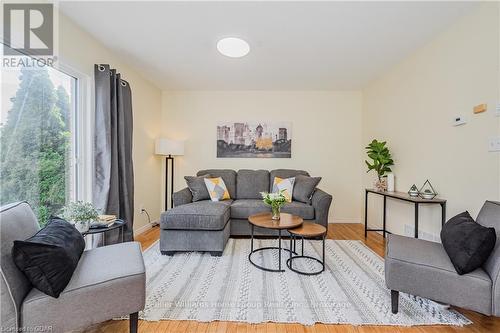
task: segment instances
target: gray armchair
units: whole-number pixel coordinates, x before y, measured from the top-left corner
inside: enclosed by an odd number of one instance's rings
[[[1,303],[0,331],[34,331],[64,332],[84,328],[96,323],[130,314],[130,332],[137,332],[138,312],[145,307],[145,269],[139,242],[131,242],[102,247],[86,251],[82,255],[70,282],[58,298],[48,296],[32,286],[23,273],[17,268],[12,259],[11,252],[14,240],[25,240],[40,230],[36,218],[28,203],[22,202],[0,208],[1,243],[0,254],[1,277],[0,281]]]
[[[387,287],[391,289],[392,303],[392,313],[398,313],[398,306],[399,292],[404,292],[489,315],[500,316],[500,202],[487,201],[483,206],[476,220],[481,225],[495,228],[497,233],[497,239],[495,248],[483,267],[464,275],[457,274],[449,258],[441,244],[397,235],[389,235],[386,248],[385,269],[385,278]]]

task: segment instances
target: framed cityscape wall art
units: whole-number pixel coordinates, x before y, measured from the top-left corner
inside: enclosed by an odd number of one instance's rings
[[[291,158],[291,147],[292,143],[291,134],[291,122],[264,122],[250,121],[248,122],[219,122],[217,126],[217,157],[224,158]]]

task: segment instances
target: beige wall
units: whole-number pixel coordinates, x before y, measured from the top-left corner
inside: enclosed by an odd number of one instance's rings
[[[373,177],[364,173],[362,147],[373,138],[388,140],[396,161],[397,190],[406,191],[413,182],[420,186],[428,177],[441,195],[449,200],[448,217],[468,208],[474,216],[485,199],[500,199],[500,171],[499,154],[487,152],[487,138],[500,133],[500,120],[493,115],[494,104],[499,100],[499,77],[498,6],[492,2],[482,6],[474,13],[464,18],[360,92],[295,91],[195,91],[163,92],[89,35],[62,16],[60,20],[60,58],[63,63],[85,74],[92,81],[94,63],[109,63],[120,71],[132,86],[134,110],[134,157],[136,194],[135,229],[145,226],[145,217],[138,212],[141,205],[148,209],[153,220],[157,220],[162,207],[164,163],[153,155],[153,140],[160,135],[186,141],[186,156],[176,158],[176,190],[185,186],[183,177],[203,168],[301,168],[323,177],[320,187],[335,195],[330,221],[357,222],[363,214],[362,195],[363,187],[372,185]],[[256,120],[292,121],[292,159],[216,159],[216,123],[223,120],[232,121]],[[391,201],[389,205],[389,229],[404,234],[404,224],[413,225],[412,206]],[[435,235],[439,233],[439,210],[427,208],[420,213],[423,231]],[[489,110],[486,114],[472,115],[472,106],[488,102]],[[380,203],[373,199],[370,220],[380,220]],[[465,126],[451,127],[451,119],[461,114],[469,120]]]
[[[497,3],[489,3],[482,6],[476,11],[457,22],[427,45],[395,67],[364,90],[363,131],[363,142],[368,142],[373,138],[387,140],[395,159],[396,190],[407,191],[414,182],[419,186],[428,178],[442,197],[448,199],[448,218],[467,209],[474,218],[485,199],[499,200],[499,153],[488,152],[488,138],[499,134],[499,118],[494,115],[495,105],[499,100],[499,25]],[[388,221],[390,230],[403,234],[405,224],[413,225],[413,210],[410,204],[391,201],[388,206]],[[420,221],[425,232],[438,236],[440,228],[440,209],[427,208],[422,210]],[[370,217],[371,222],[381,221],[380,201],[373,200]],[[452,119],[458,115],[465,116],[468,122],[465,126],[452,127]],[[475,115],[471,112],[474,105],[488,103],[488,112]],[[371,186],[374,177],[365,176],[364,186]]]
[[[60,61],[65,65],[80,72],[86,76],[90,83],[93,83],[94,63],[106,63],[117,69],[130,84],[132,89],[132,95],[134,123],[133,144],[133,157],[135,177],[135,193],[134,230],[142,230],[147,223],[146,216],[140,214],[141,203],[150,213],[153,221],[158,219],[161,207],[160,194],[161,160],[154,156],[154,139],[160,134],[160,125],[158,121],[161,117],[161,91],[134,69],[121,60],[119,56],[113,53],[71,21],[61,14],[59,18],[59,51]],[[94,105],[93,98],[85,112],[93,112]],[[93,96],[93,86],[91,85],[89,90]]]
[[[183,176],[195,174],[197,170],[205,168],[229,168],[237,170],[241,168],[256,169],[295,168],[308,170],[313,176],[323,176],[320,187],[335,196],[329,221],[337,220],[351,222],[360,220],[360,196],[362,164],[359,148],[361,144],[361,113],[362,101],[360,92],[246,91],[210,91],[186,92],[163,92],[162,131],[167,138],[186,140],[185,156],[176,158],[176,170],[175,189],[186,187]],[[216,127],[218,121],[251,121],[292,121],[292,159],[282,159],[216,158]]]

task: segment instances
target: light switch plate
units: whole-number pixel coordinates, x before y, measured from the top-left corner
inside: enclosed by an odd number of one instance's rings
[[[491,152],[500,152],[500,137],[491,137],[488,144],[488,150]]]

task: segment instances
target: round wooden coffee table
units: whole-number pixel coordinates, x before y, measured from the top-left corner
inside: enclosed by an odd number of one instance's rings
[[[290,229],[287,231],[291,234],[290,245],[290,257],[286,263],[289,269],[297,273],[305,275],[316,275],[322,273],[325,269],[325,240],[327,229],[323,226],[315,223],[309,222],[305,222],[300,226],[294,229]],[[321,260],[311,256],[304,255],[304,238],[315,238],[320,236],[322,239],[322,258]],[[313,272],[308,272],[302,271],[293,267],[293,260],[303,258],[315,261],[321,264],[321,269]],[[296,243],[297,237],[300,237],[302,241],[301,250],[301,255],[292,256],[292,253],[297,254],[295,251],[296,249]]]
[[[302,226],[303,220],[301,217],[286,213],[280,213],[280,220],[272,220],[272,213],[258,213],[260,214],[251,215],[248,219],[251,226],[251,250],[248,257],[250,262],[256,267],[263,270],[273,272],[283,272],[281,261],[281,255],[282,249],[289,252],[292,250],[281,247],[282,239],[281,234],[282,230],[286,230]],[[278,230],[278,247],[265,247],[254,249],[254,229],[255,227]],[[270,250],[275,250],[278,249],[278,269],[268,268],[257,264],[252,261],[252,254],[259,251]]]

